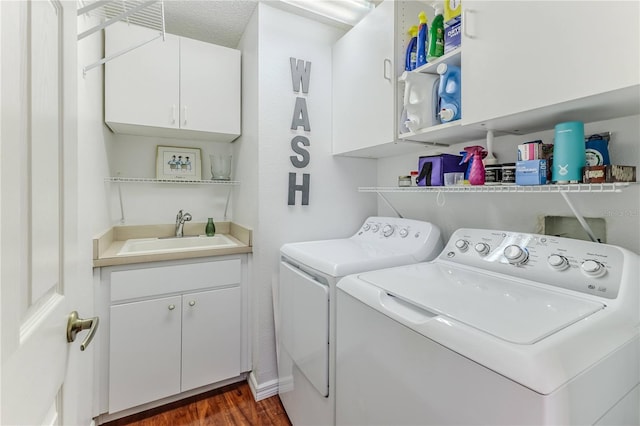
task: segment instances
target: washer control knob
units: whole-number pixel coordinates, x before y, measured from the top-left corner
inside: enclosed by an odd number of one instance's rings
[[[394,227],[388,224],[383,227],[382,232],[385,237],[389,237],[390,236],[394,233]]]
[[[462,252],[466,252],[467,251],[469,246],[469,242],[465,240],[461,239],[460,239],[455,242],[455,246],[458,250]]]
[[[515,265],[519,265],[523,264],[527,262],[529,256],[527,251],[521,247],[517,245],[510,245],[504,248],[503,254],[510,264]]]
[[[406,238],[408,236],[409,232],[407,228],[402,228],[401,230],[400,228],[399,234],[402,238]]]
[[[597,261],[593,260],[585,260],[581,266],[582,271],[588,276],[593,277],[600,277],[606,274],[606,269],[604,265]]]
[[[368,223],[366,223],[363,227],[363,231],[365,231],[365,232],[370,230],[371,229],[371,225]]]
[[[560,271],[567,269],[569,267],[569,263],[566,257],[556,254],[552,254],[547,258],[548,262],[552,269]]]
[[[474,248],[476,252],[483,256],[488,254],[490,250],[490,246],[488,244],[484,243],[477,243]]]
[[[372,232],[376,233],[380,228],[380,225],[378,224],[374,224],[372,227]]]

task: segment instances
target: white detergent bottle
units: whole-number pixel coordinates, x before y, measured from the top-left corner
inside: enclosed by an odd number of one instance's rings
[[[406,127],[410,132],[415,132],[423,128],[430,127],[439,123],[438,114],[438,87],[439,77],[435,75],[404,71],[399,80],[405,84],[402,122],[400,124],[400,128]]]

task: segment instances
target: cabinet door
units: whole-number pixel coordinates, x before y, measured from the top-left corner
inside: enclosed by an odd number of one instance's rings
[[[176,394],[180,392],[181,326],[181,311],[182,305],[180,296],[163,298],[111,306],[110,311],[109,389],[109,412],[115,412]]]
[[[185,391],[240,375],[240,324],[241,320],[240,287],[234,287],[191,294],[182,296],[182,384],[181,391]]]
[[[463,120],[469,124],[534,109],[638,84],[640,74],[638,57],[639,45],[638,29],[639,21],[638,2],[598,1],[577,3],[566,1],[551,2],[523,1],[514,2],[475,1],[462,3],[463,13],[462,95]]]
[[[180,117],[180,128],[189,130],[240,135],[240,81],[241,77],[240,62],[240,51],[195,40],[184,38],[180,38],[180,62],[181,66],[180,81],[181,100]]]
[[[394,1],[384,1],[333,45],[333,70],[332,74],[333,84],[332,97],[333,154],[342,154],[395,141],[395,101],[394,44]]]
[[[165,41],[161,38],[111,60],[105,64],[105,121],[113,128],[121,124],[170,128],[179,128],[179,37],[165,33]],[[107,56],[131,47],[140,42],[157,36],[158,32],[146,28],[120,23],[116,23],[106,28],[105,51]]]

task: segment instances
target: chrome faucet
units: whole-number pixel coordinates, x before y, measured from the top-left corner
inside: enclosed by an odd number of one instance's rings
[[[184,224],[186,221],[190,221],[192,218],[191,214],[187,212],[183,216],[183,211],[181,210],[180,209],[176,217],[175,234],[176,237],[183,237],[183,230]]]

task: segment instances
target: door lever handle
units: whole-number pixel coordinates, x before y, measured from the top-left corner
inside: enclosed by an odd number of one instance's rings
[[[99,323],[99,317],[84,319],[79,318],[77,311],[73,311],[68,315],[68,320],[66,334],[68,342],[74,342],[77,334],[81,331],[89,329],[89,333],[80,345],[80,350],[83,352],[92,340],[97,330]]]

